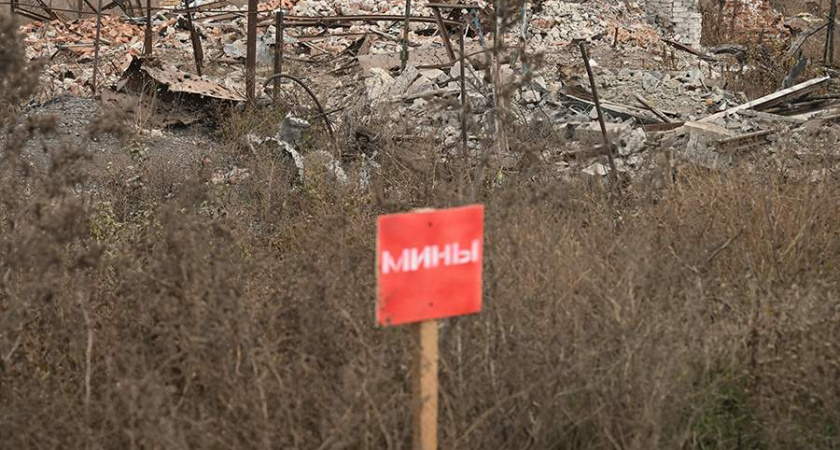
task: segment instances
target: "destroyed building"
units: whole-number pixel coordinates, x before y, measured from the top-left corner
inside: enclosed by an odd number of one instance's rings
[[[253,83],[247,83],[247,7],[229,3],[198,5],[188,21],[183,10],[155,9],[149,24],[116,7],[101,19],[102,36],[97,37],[96,19],[89,14],[82,20],[33,20],[20,26],[29,60],[43,60],[41,103],[59,95],[142,98],[153,85],[157,103],[174,103],[159,115],[161,129],[203,122],[209,104],[241,107],[252,98],[265,107],[281,96],[300,117],[326,117],[312,122],[316,130],[353,136],[355,152],[375,158],[374,134],[358,131],[384,114],[392,123],[405,123],[415,135],[442,145],[444,160],[462,147],[477,156],[495,130],[495,92],[485,51],[492,45],[492,1],[474,0],[472,8],[448,8],[427,0],[412,0],[410,26],[403,25],[404,0],[271,0],[258,3]],[[700,45],[703,22],[698,0],[651,0],[615,3],[550,0],[530,3],[500,38],[499,79],[512,87],[505,103],[513,121],[562,133],[564,145],[547,149],[539,156],[563,174],[580,173],[601,176],[614,170],[640,177],[650,168],[651,149],[665,148],[678,157],[711,168],[725,167],[732,160],[725,149],[755,148],[767,144],[768,136],[787,133],[780,126],[822,123],[840,112],[833,73],[794,72],[784,84],[788,90],[766,97],[777,89],[775,81],[748,95],[742,91],[746,78],[756,76],[736,44],[707,49]],[[720,3],[732,36],[776,36],[794,56],[805,40],[790,35],[788,22],[765,0]],[[298,77],[313,93],[306,93],[297,83],[269,81],[277,48],[283,56],[282,73]],[[604,155],[592,150],[607,140],[616,141],[615,167],[607,167]],[[514,168],[522,155],[503,150],[493,164]],[[465,64],[458,64],[458,27],[464,27]],[[585,62],[590,64],[601,105],[598,109]],[[797,16],[803,30],[819,27],[820,18],[809,21]],[[253,136],[245,145],[264,145],[268,136]],[[407,38],[407,59],[402,62],[402,40]],[[588,48],[590,58],[581,58],[579,43]],[[286,11],[281,28],[276,25],[280,9]],[[150,47],[145,46],[148,24]]]
[[[699,0],[647,0],[646,5],[646,11],[653,19],[665,27],[671,29],[676,39],[684,43],[694,45],[699,44],[702,36],[702,15],[699,10]]]

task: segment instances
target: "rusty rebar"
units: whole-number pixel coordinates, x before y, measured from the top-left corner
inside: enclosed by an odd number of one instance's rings
[[[284,34],[285,30],[284,11],[281,10],[275,13],[275,41],[274,64],[274,69],[273,74],[276,75],[282,73],[284,58]],[[279,77],[274,84],[274,99],[277,100],[281,85],[281,81]]]
[[[95,97],[97,90],[97,81],[99,69],[100,38],[101,36],[101,20],[102,16],[101,12],[102,6],[102,0],[98,0],[96,24],[96,32],[94,50],[94,63],[92,81],[92,92]]]
[[[603,143],[606,149],[608,157],[611,173],[611,178],[616,179],[617,175],[615,161],[611,142],[609,138],[596,84],[595,76],[590,64],[589,55],[584,42],[580,42],[579,46],[586,68],[597,113],[603,139]]]
[[[245,73],[246,85],[246,97],[249,103],[253,104],[256,98],[256,84],[255,79],[256,73],[256,41],[258,0],[248,0],[247,30],[246,43],[247,47],[246,58],[246,69]]]
[[[291,75],[281,73],[273,75],[264,82],[264,88],[267,88],[268,85],[278,79],[287,79],[294,82],[303,88],[314,102],[324,120],[327,129],[332,139],[334,140],[334,132],[328,116],[314,92],[300,79]]]
[[[834,62],[835,44],[836,17],[837,13],[837,0],[831,0],[829,14],[827,20],[828,27],[826,36],[825,53],[824,62],[829,66],[833,66]]]
[[[438,7],[436,6],[431,6],[433,13],[437,23],[441,38],[444,44],[446,50],[451,62],[456,62],[456,57],[453,50],[449,34],[443,19],[443,17]]]
[[[192,13],[189,9],[189,0],[184,0],[185,9],[187,10],[186,17],[189,29],[194,56],[197,74],[202,77],[203,71],[203,50],[197,30],[192,19]]]
[[[401,71],[404,71],[407,65],[409,55],[408,52],[409,41],[410,23],[411,16],[410,13],[411,4],[411,0],[406,0],[405,6],[404,23],[404,32],[401,53]]]
[[[144,50],[144,56],[151,56],[153,52],[152,48],[153,44],[152,29],[152,13],[151,0],[147,0],[146,5],[146,25],[145,29]]]

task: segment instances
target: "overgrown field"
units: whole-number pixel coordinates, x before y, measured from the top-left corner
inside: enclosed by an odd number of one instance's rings
[[[832,174],[819,178],[797,176],[797,160],[782,152],[768,164],[739,166],[723,173],[686,169],[661,174],[660,182],[638,183],[611,197],[600,184],[552,176],[552,168],[528,163],[502,176],[491,170],[467,170],[458,159],[436,164],[435,146],[403,143],[382,126],[379,151],[383,168],[367,190],[335,183],[327,174],[310,174],[304,186],[292,188],[292,172],[271,152],[251,151],[238,142],[249,114],[231,119],[217,147],[197,157],[187,173],[136,152],[128,137],[123,155],[105,166],[72,145],[47,149],[48,167],[32,166],[20,149],[25,141],[38,140],[55,125],[46,119],[16,125],[9,108],[0,110],[5,139],[0,157],[0,448],[7,449],[397,449],[410,447],[409,334],[407,328],[379,329],[374,324],[374,237],[376,215],[419,207],[440,207],[477,202],[486,204],[485,311],[480,315],[446,321],[441,332],[441,449],[835,449],[840,447],[840,216],[840,179]],[[0,105],[14,104],[32,85],[17,81],[25,71],[13,44],[0,50]],[[233,185],[208,183],[213,171],[233,163],[250,170],[251,177]],[[316,136],[309,148],[333,145]],[[548,140],[520,146],[524,149],[555,144]],[[514,144],[527,141],[524,129],[514,137]]]

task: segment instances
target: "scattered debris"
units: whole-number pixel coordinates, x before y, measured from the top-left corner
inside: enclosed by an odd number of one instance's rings
[[[220,84],[180,70],[157,60],[151,60],[134,57],[117,87],[117,90],[127,89],[140,93],[152,88],[157,96],[166,101],[178,101],[187,102],[198,107],[205,107],[211,102],[215,101],[236,103],[245,101],[244,97],[232,90]]]
[[[528,5],[526,25],[510,27],[507,50],[500,55],[499,80],[511,87],[508,105],[513,120],[566,132],[567,148],[543,156],[561,161],[562,170],[604,176],[642,169],[647,148],[662,147],[711,168],[772,139],[782,128],[794,130],[831,126],[837,122],[840,94],[823,93],[831,78],[824,76],[796,84],[810,62],[800,53],[804,42],[826,26],[822,18],[787,20],[771,8],[767,0],[721,0],[717,6],[729,23],[733,37],[760,30],[763,36],[787,40],[786,54],[798,60],[778,92],[750,101],[743,94],[726,90],[726,72],[734,65],[740,74],[759,69],[747,65],[748,48],[732,43],[705,49],[698,44],[696,2],[675,0],[669,14],[654,9],[657,2],[591,2],[543,0]],[[301,184],[318,171],[346,183],[345,158],[323,150],[299,152],[301,136],[322,120],[330,133],[383,112],[395,120],[410,121],[416,135],[404,139],[433,139],[441,145],[441,158],[451,157],[462,144],[476,158],[483,139],[494,134],[494,92],[487,47],[492,29],[492,1],[473,0],[474,9],[441,8],[437,13],[427,0],[412,1],[408,37],[409,55],[405,69],[400,71],[404,0],[272,0],[260,4],[260,29],[257,37],[258,99],[276,101],[278,95],[301,88],[309,94],[288,101],[296,110],[282,121],[275,137],[248,136],[248,145],[272,145],[294,166]],[[103,16],[99,85],[112,87],[121,94],[140,94],[181,106],[172,123],[190,124],[212,104],[237,105],[245,104],[245,7],[215,3],[183,10],[157,11],[151,17],[153,57],[143,57],[145,23],[127,17]],[[87,18],[65,23],[45,12],[45,19],[23,25],[29,58],[47,60],[44,73],[45,97],[65,93],[83,96],[91,93],[95,19]],[[378,168],[374,152],[359,152],[364,162],[360,185],[365,185]],[[234,184],[248,175],[234,170],[214,176],[214,184]],[[279,49],[284,54],[284,73],[274,78],[269,70]],[[455,40],[463,28],[465,40],[463,80]],[[518,154],[491,155],[494,163],[514,168]],[[286,12],[281,41],[273,14],[281,8]],[[574,53],[581,42],[591,51],[584,62]],[[608,154],[618,159],[606,166]],[[462,135],[462,119],[469,125]],[[597,112],[596,92],[602,112]]]

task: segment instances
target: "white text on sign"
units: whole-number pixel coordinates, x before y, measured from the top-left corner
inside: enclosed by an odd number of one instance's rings
[[[409,272],[414,272],[424,269],[461,265],[478,262],[480,244],[479,240],[473,240],[469,248],[461,249],[459,243],[448,244],[442,247],[435,245],[427,246],[420,248],[404,248],[396,261],[389,251],[382,251],[382,274]]]

